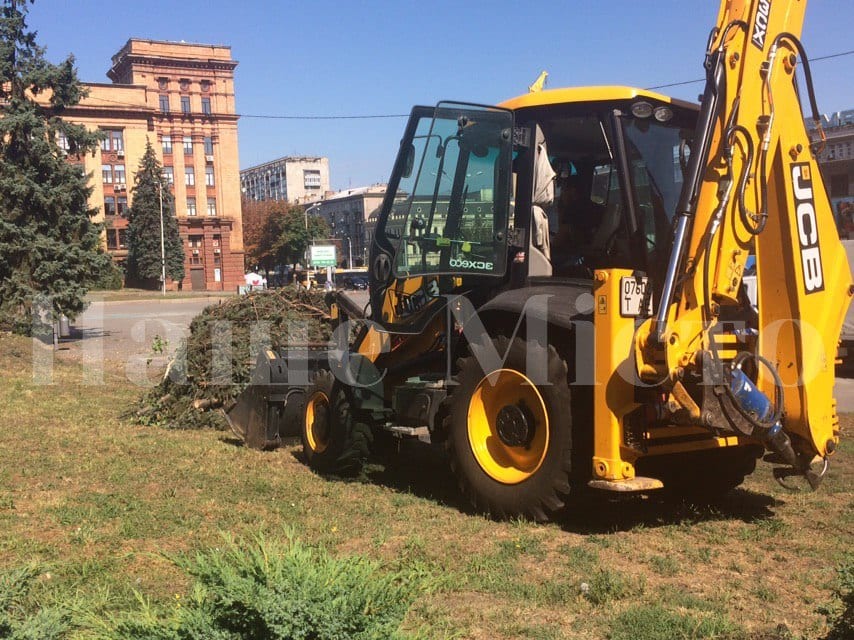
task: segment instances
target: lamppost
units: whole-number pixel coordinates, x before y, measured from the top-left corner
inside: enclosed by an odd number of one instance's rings
[[[352,269],[353,267],[352,252],[352,243],[349,234],[346,238],[346,239],[348,243],[348,269]]]
[[[308,231],[308,217],[309,211],[313,210],[319,207],[323,203],[319,202],[315,204],[305,208],[304,211],[304,217],[305,229],[307,233]],[[306,234],[306,246],[304,260],[304,265],[307,271],[308,267],[309,255],[309,242],[308,233]]]
[[[161,271],[162,295],[166,296],[166,272],[165,249],[164,218],[163,220],[163,198],[162,189],[163,191],[162,179],[157,182],[159,196],[160,216],[160,232],[161,254]]]

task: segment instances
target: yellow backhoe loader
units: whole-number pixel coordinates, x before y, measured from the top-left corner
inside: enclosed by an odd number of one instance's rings
[[[852,292],[852,277],[815,156],[819,144],[807,136],[800,96],[805,96],[820,132],[808,61],[799,39],[806,0],[723,0],[705,55],[706,85],[698,106],[647,91],[616,86],[534,91],[496,106],[449,103],[412,109],[371,245],[368,313],[345,296],[335,298],[340,342],[324,352],[268,351],[259,359],[253,384],[228,415],[236,429],[259,447],[271,443],[296,422],[308,464],[320,472],[355,471],[368,454],[404,438],[419,438],[446,447],[452,473],[474,507],[495,517],[550,518],[577,486],[622,493],[662,489],[693,498],[713,498],[739,485],[764,453],[781,483],[818,487],[840,437],[833,390],[839,334]],[[741,280],[747,260],[755,260],[757,305],[751,305]],[[355,341],[345,340],[354,325],[360,327]]]

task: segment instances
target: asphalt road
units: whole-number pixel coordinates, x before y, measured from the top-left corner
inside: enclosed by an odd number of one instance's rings
[[[60,340],[60,349],[72,358],[79,358],[86,366],[87,381],[91,384],[103,384],[105,370],[121,369],[130,380],[142,386],[150,386],[155,383],[163,366],[171,357],[189,331],[190,321],[207,306],[220,302],[218,297],[182,299],[109,301],[94,300],[86,311],[71,324],[71,338]]]

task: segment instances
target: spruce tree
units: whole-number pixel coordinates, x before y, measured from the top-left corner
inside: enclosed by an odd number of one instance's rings
[[[80,165],[71,162],[96,149],[100,135],[61,119],[66,108],[78,104],[85,95],[85,89],[77,79],[73,56],[56,65],[46,61],[44,49],[36,44],[36,34],[27,30],[26,18],[31,0],[3,0],[0,4],[0,327],[27,333],[34,328],[34,310],[46,305],[54,321],[61,313],[73,318],[86,308],[85,295],[89,287],[109,265],[110,257],[101,250],[100,227],[91,221],[97,210],[89,208],[90,187]],[[68,153],[58,145],[60,135],[67,141]]]
[[[180,238],[178,223],[174,213],[174,199],[162,174],[162,169],[149,140],[136,174],[131,207],[128,211],[128,278],[143,286],[155,287],[159,285],[161,277],[161,217],[160,198],[162,192],[163,234],[165,251],[166,277],[177,282],[184,279],[184,249]]]

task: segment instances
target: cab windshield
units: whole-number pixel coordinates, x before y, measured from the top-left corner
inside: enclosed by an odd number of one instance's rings
[[[398,242],[394,265],[397,277],[434,274],[504,275],[506,263],[506,234],[512,150],[512,113],[503,110],[465,105],[439,104],[432,119],[422,118],[414,129],[412,139],[403,141],[404,162],[399,163],[401,174],[386,224],[386,236]]]

